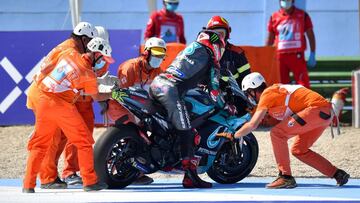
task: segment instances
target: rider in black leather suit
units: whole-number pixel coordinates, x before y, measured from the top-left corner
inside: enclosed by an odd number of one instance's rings
[[[156,100],[164,106],[173,125],[177,134],[181,140],[180,146],[182,163],[185,173],[183,183],[183,188],[211,188],[212,184],[204,181],[199,178],[196,169],[197,165],[194,156],[194,138],[196,131],[192,129],[187,109],[183,100],[183,97],[188,90],[194,88],[199,84],[208,84],[209,91],[216,91],[219,87],[219,79],[220,75],[219,68],[219,62],[223,53],[225,45],[224,40],[224,36],[214,31],[204,30],[199,33],[197,40],[186,47],[183,51],[179,53],[175,59],[165,72],[156,77],[150,85],[150,95]]]
[[[206,29],[213,30],[219,32],[224,32],[226,45],[224,53],[220,61],[221,78],[220,82],[222,88],[227,86],[226,81],[228,80],[228,76],[227,71],[229,70],[237,82],[240,88],[242,83],[243,78],[250,73],[251,73],[250,66],[246,57],[244,51],[241,47],[231,44],[228,40],[230,38],[231,28],[229,24],[226,19],[220,16],[213,16],[207,23]],[[243,115],[249,112],[247,110],[248,106],[248,102],[243,99],[239,97],[233,97],[233,102],[236,107],[238,115]]]

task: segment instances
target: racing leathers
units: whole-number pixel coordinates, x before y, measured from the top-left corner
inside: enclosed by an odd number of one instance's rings
[[[216,64],[213,62],[212,53],[206,46],[197,42],[193,42],[177,55],[175,59],[165,72],[156,77],[150,85],[150,95],[164,106],[167,111],[169,120],[172,122],[178,136],[180,136],[180,147],[183,166],[185,172],[185,176],[183,182],[183,187],[196,187],[200,188],[211,187],[211,183],[207,183],[198,177],[196,171],[196,165],[190,165],[191,169],[187,170],[189,166],[188,162],[194,158],[194,137],[196,131],[192,130],[188,112],[183,99],[186,92],[190,89],[194,88],[199,84],[209,84],[209,89],[218,89],[220,71]]]
[[[188,90],[194,88],[199,84],[210,84],[208,88],[214,89],[218,89],[219,70],[213,62],[211,56],[211,52],[203,45],[197,42],[193,42],[183,51],[179,54],[166,71],[155,78],[150,87],[150,94],[168,110],[168,115],[175,128],[180,131],[186,131],[191,129],[191,127],[188,115],[184,102],[182,98]]]

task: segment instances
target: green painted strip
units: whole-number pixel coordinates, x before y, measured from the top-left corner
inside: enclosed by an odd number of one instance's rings
[[[349,77],[349,79],[352,75],[352,72],[348,71],[338,71],[322,72],[314,71],[310,71],[309,74],[310,77]],[[291,71],[290,76],[293,76],[293,74]]]
[[[340,72],[309,72],[309,76],[312,77],[351,77],[352,73],[350,72],[342,72],[338,71]]]
[[[316,57],[316,60],[319,61],[359,61],[360,63],[360,56],[347,56],[331,57],[326,57],[322,56],[324,57]]]
[[[352,84],[348,83],[339,83],[327,84],[321,83],[319,84],[311,84],[311,86],[310,84],[311,88],[336,88],[351,87]]]

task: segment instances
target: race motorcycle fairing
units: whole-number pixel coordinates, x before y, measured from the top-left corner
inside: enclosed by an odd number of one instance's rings
[[[135,124],[131,123],[125,124],[118,124],[114,127],[110,127],[97,141],[94,147],[95,169],[100,179],[108,184],[110,188],[122,188],[132,183],[137,177],[140,172],[147,174],[153,173],[157,171],[176,172],[182,171],[180,156],[179,139],[167,117],[167,113],[161,105],[151,99],[146,91],[142,89],[129,88],[113,90],[122,96],[117,100],[142,122]],[[197,143],[195,155],[198,160],[198,173],[207,173],[214,181],[225,184],[238,182],[247,176],[256,164],[258,153],[258,145],[254,135],[250,134],[239,140],[231,141],[224,138],[217,138],[216,134],[222,132],[229,132],[233,133],[245,123],[250,120],[250,115],[231,115],[224,109],[220,107],[214,102],[206,91],[196,88],[187,92],[184,99],[190,115],[191,124],[197,131],[199,135],[195,137],[194,143]],[[246,97],[236,84],[230,82],[234,96]]]

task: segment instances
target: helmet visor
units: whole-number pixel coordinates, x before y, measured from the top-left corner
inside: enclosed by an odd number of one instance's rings
[[[217,31],[217,33],[221,39],[222,38],[225,39],[225,38],[227,35],[226,31],[227,33],[226,29],[222,28],[216,28],[211,30],[214,30],[216,33]]]

